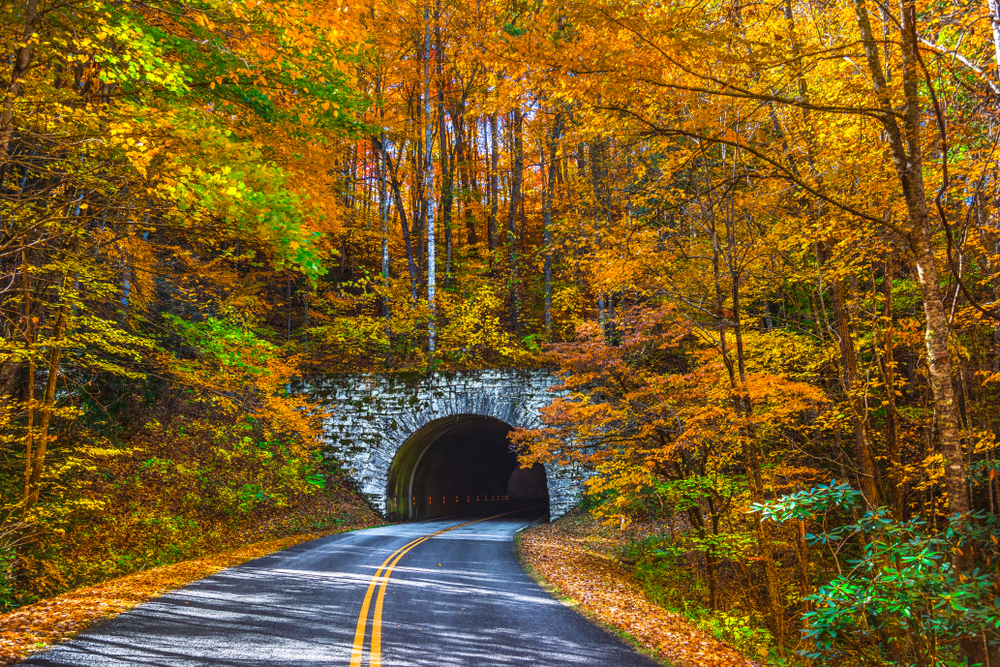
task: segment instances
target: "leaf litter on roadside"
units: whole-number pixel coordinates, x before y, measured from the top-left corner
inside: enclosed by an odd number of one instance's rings
[[[538,526],[522,533],[519,546],[520,556],[547,584],[572,601],[583,611],[603,623],[629,635],[644,649],[678,667],[759,667],[761,663],[749,660],[725,643],[691,625],[683,616],[660,607],[648,599],[627,569],[609,554],[613,553],[611,539],[598,536],[595,529],[597,522],[589,518],[582,520],[573,520]]]

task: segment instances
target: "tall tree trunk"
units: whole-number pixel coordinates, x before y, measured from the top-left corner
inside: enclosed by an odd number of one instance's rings
[[[966,487],[965,463],[961,443],[958,409],[952,373],[952,366],[948,348],[949,323],[943,304],[936,261],[929,237],[929,229],[925,228],[912,231],[909,239],[917,267],[918,278],[923,296],[926,325],[925,335],[931,386],[934,398],[935,410],[941,452],[944,456],[945,482],[949,497],[949,513],[966,515],[970,508]]]
[[[869,70],[881,108],[880,120],[885,131],[908,212],[909,230],[906,239],[914,258],[925,312],[925,339],[940,451],[944,459],[944,478],[949,497],[949,513],[964,515],[969,512],[969,501],[965,485],[965,472],[951,360],[948,349],[949,325],[943,304],[938,267],[931,243],[930,223],[922,167],[922,152],[920,134],[923,122],[919,110],[919,101],[915,35],[915,8],[912,0],[903,0],[902,7],[901,47],[903,55],[903,90],[905,98],[902,130],[897,122],[898,112],[892,99],[879,59],[877,43],[872,33],[865,0],[855,0],[855,9]]]
[[[551,338],[552,330],[552,269],[553,261],[551,245],[554,188],[556,177],[558,143],[562,130],[562,114],[557,112],[553,120],[553,124],[546,143],[547,157],[543,151],[543,164],[547,159],[547,173],[543,206],[543,243],[544,265],[544,316],[547,335]]]
[[[947,490],[949,514],[965,517],[971,508],[966,485],[966,468],[963,456],[959,416],[948,342],[950,331],[940,286],[940,277],[931,237],[931,225],[926,196],[921,138],[924,119],[920,111],[920,84],[917,38],[917,14],[914,0],[903,0],[900,4],[900,47],[902,55],[902,89],[904,101],[901,114],[891,95],[879,58],[878,44],[873,36],[865,0],[854,0],[857,20],[869,69],[881,111],[879,119],[884,129],[908,212],[909,228],[905,238],[913,255],[922,296],[925,318],[925,341],[940,452],[943,460],[945,486]],[[961,641],[962,652],[970,664],[986,662],[981,639],[968,636]],[[969,567],[970,554],[955,548],[953,566],[960,573]],[[897,119],[902,116],[902,129]]]
[[[446,282],[450,281],[453,264],[453,226],[454,190],[454,158],[449,154],[451,150],[448,134],[442,111],[440,126],[440,135],[439,144],[441,155],[440,159],[441,171],[441,196],[439,214],[441,225],[444,232],[446,257],[445,264]]]
[[[508,211],[507,228],[508,262],[511,285],[510,292],[510,310],[509,315],[511,330],[519,331],[520,312],[517,258],[517,219],[522,197],[524,152],[523,147],[523,115],[520,108],[516,107],[513,112],[513,123],[512,127],[514,151],[511,180],[511,194]]]
[[[410,230],[409,223],[407,219],[405,203],[402,196],[396,168],[392,160],[386,144],[381,142],[373,134],[371,138],[373,142],[379,141],[379,149],[384,159],[387,172],[400,218],[400,222],[402,230],[410,280],[411,297],[414,303],[417,299],[418,272]],[[383,256],[387,272],[388,262],[388,251],[386,250]],[[388,219],[385,227],[388,229]]]
[[[881,478],[868,433],[866,411],[862,397],[858,395],[858,386],[860,379],[857,354],[850,326],[850,315],[845,294],[845,281],[839,277],[833,279],[831,285],[835,319],[841,356],[843,389],[851,412],[851,420],[854,433],[856,454],[860,468],[860,483],[867,507],[871,509],[883,505]]]
[[[35,441],[35,451],[30,460],[30,471],[26,491],[26,508],[38,502],[41,477],[44,470],[52,415],[54,411],[55,395],[59,373],[63,341],[69,309],[68,304],[64,299],[59,311],[53,334],[53,340],[47,361],[48,369],[46,385],[41,408],[41,419]],[[63,290],[68,285],[68,279],[63,280]]]
[[[292,287],[291,272],[286,272],[287,294],[287,333],[286,340],[290,341],[290,337],[292,325]],[[342,248],[341,257],[340,278],[343,282],[346,257],[346,236]]]
[[[465,136],[467,132],[464,114],[464,103],[458,114],[453,117],[456,135],[455,143],[456,147],[455,158],[462,190],[462,208],[467,234],[467,245],[471,247],[478,244],[478,239],[475,216],[472,204],[481,195],[477,195],[478,189],[473,166],[470,162],[471,156],[469,137]],[[473,121],[469,128],[473,135],[471,145],[474,146],[476,125]]]
[[[437,3],[435,34],[436,50],[437,101],[438,106],[440,161],[441,181],[440,219],[445,239],[445,285],[450,284],[453,259],[453,232],[452,228],[454,169],[453,149],[449,140],[445,112],[445,103],[443,73],[443,46],[440,22],[440,0]]]
[[[22,274],[24,289],[24,309],[26,348],[30,350],[28,368],[28,375],[26,385],[26,435],[25,439],[26,453],[24,491],[24,501],[26,508],[30,498],[32,469],[34,452],[35,389],[37,368],[36,355],[37,336],[35,322],[32,311],[32,289],[27,248],[22,248]]]
[[[416,150],[412,152],[412,165],[417,187],[410,186],[409,190],[412,203],[412,227],[411,236],[413,240],[415,257],[418,270],[418,282],[424,279],[422,272],[426,267],[426,247],[423,237],[428,209],[425,194],[425,145],[423,133],[418,135]]]
[[[894,515],[899,521],[903,521],[903,494],[904,490],[901,480],[903,472],[901,466],[898,430],[898,419],[895,392],[894,327],[893,322],[894,314],[893,291],[893,260],[891,254],[886,258],[883,283],[885,328],[883,361],[886,390],[887,409],[886,414],[886,432],[890,469],[889,473]]]
[[[490,211],[488,223],[488,242],[491,255],[498,249],[498,232],[497,228],[498,222],[499,195],[498,178],[498,164],[499,158],[498,143],[498,124],[497,113],[489,116],[490,136],[490,173],[489,177],[490,187]]]
[[[380,148],[385,144],[385,132],[382,132],[375,150],[377,168],[380,230],[381,240],[381,269],[383,285],[387,292],[383,300],[383,317],[389,317],[388,292],[390,286],[389,279],[389,202],[387,188],[389,166],[387,157]]]
[[[997,0],[988,0],[989,13],[992,29],[992,37],[994,52],[995,63],[997,67],[996,72],[997,81],[1000,82],[1000,2]]]
[[[746,437],[744,453],[750,468],[751,494],[755,502],[765,501],[762,467],[763,454],[752,417],[753,405],[748,391],[742,323],[741,284],[742,272],[738,262],[735,223],[731,216],[732,206],[725,206],[726,249],[724,256],[729,275],[733,331],[736,345],[736,367],[739,383],[732,386],[737,415],[742,415]],[[783,598],[781,592],[780,580],[775,563],[773,540],[769,530],[769,522],[765,523],[759,512],[753,512],[753,518],[762,564],[770,614],[770,628],[779,647],[784,648],[786,639]],[[730,370],[731,383],[734,376]]]
[[[433,357],[436,341],[436,331],[435,292],[436,284],[435,247],[435,204],[433,192],[434,187],[433,142],[433,128],[434,118],[432,114],[431,55],[432,48],[431,33],[431,18],[430,9],[426,8],[424,14],[425,23],[424,30],[424,98],[423,104],[424,118],[424,140],[425,146],[423,182],[424,186],[424,204],[426,212],[427,246],[427,295],[430,314],[428,325],[428,352]]]
[[[25,4],[25,11],[21,45],[14,56],[9,78],[6,83],[2,108],[0,108],[0,164],[6,161],[14,128],[13,120],[15,101],[20,92],[22,82],[26,77],[32,63],[34,42],[32,38],[40,23],[40,18],[38,14],[38,0],[28,0]]]

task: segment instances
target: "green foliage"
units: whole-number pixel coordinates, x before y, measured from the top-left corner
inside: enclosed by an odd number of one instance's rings
[[[58,470],[59,491],[39,510],[45,513],[44,521],[38,520],[33,543],[21,552],[49,569],[45,580],[5,578],[7,588],[0,590],[0,602],[10,606],[76,586],[209,553],[244,539],[247,531],[274,520],[274,528],[266,534],[282,534],[290,529],[281,518],[292,508],[310,503],[324,489],[330,472],[322,458],[303,452],[287,438],[271,435],[260,420],[246,416],[216,417],[176,416],[168,424],[153,420],[127,436],[131,447],[80,450],[75,459]],[[14,550],[0,550],[0,566],[10,568]]]
[[[4,545],[0,550],[0,610],[10,608],[16,605],[18,597],[15,568],[17,560],[17,552],[11,545]]]
[[[821,484],[808,490],[804,490],[783,496],[774,501],[763,503],[751,504],[751,510],[761,512],[764,518],[781,523],[793,519],[814,519],[833,509],[850,509],[858,503],[862,494],[846,483],[833,480],[828,484]]]
[[[649,598],[665,608],[682,615],[699,629],[733,646],[743,654],[757,658],[768,656],[774,647],[773,638],[758,614],[737,609],[713,610],[702,601],[707,599],[708,592],[702,579],[690,575],[688,556],[693,547],[684,539],[675,539],[668,536],[653,536],[631,544],[619,555],[619,559],[632,565],[636,578]]]
[[[855,523],[840,524],[805,537],[809,544],[839,550],[853,542],[856,555],[836,564],[840,574],[805,598],[813,608],[802,616],[807,627],[803,635],[812,647],[801,652],[807,657],[826,662],[850,655],[865,655],[894,664],[886,641],[928,658],[938,665],[964,665],[956,652],[958,640],[1000,627],[1000,600],[994,597],[995,568],[967,568],[958,573],[953,562],[965,550],[991,539],[995,545],[1000,529],[995,515],[980,512],[964,517],[950,517],[945,529],[934,532],[919,518],[898,522],[884,507],[864,513]],[[814,518],[832,509],[853,507],[862,495],[845,484],[831,483],[755,506],[755,510],[777,521]]]
[[[187,147],[186,151],[175,153],[162,161],[163,177],[158,184],[158,192],[176,204],[172,214],[181,224],[190,225],[203,220],[220,219],[226,222],[230,235],[261,240],[274,252],[276,268],[297,267],[312,281],[326,272],[316,245],[321,236],[319,232],[307,230],[306,219],[316,214],[305,199],[291,189],[289,176],[285,169],[264,157],[261,149],[229,128],[218,116],[182,108],[173,114],[174,126],[167,129],[173,137]]]
[[[695,627],[733,646],[744,655],[765,659],[776,654],[776,649],[772,635],[763,625],[763,620],[751,614],[747,614],[736,611],[715,611],[689,603],[680,612],[688,618]]]
[[[163,313],[163,317],[170,325],[176,335],[187,345],[197,351],[198,357],[202,360],[228,367],[257,376],[268,373],[268,362],[275,359],[277,355],[277,348],[272,344],[258,337],[254,332],[237,322],[209,317],[200,322],[190,322],[170,313]]]

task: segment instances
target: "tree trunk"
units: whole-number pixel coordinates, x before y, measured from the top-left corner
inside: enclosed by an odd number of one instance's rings
[[[988,0],[989,13],[992,29],[992,36],[994,51],[995,62],[997,66],[997,81],[1000,82],[1000,2],[997,0]]]
[[[800,616],[802,625],[801,628],[804,631],[808,629],[808,623],[804,615],[810,611],[810,603],[806,598],[812,591],[809,576],[809,564],[808,547],[805,537],[806,533],[805,526],[805,522],[800,520],[796,522],[795,530],[796,534],[796,544],[799,575],[799,587],[801,603],[801,612]]]
[[[517,106],[513,113],[513,124],[512,128],[514,152],[511,179],[511,194],[508,211],[507,228],[508,261],[511,284],[510,293],[510,326],[513,331],[518,331],[520,315],[517,257],[517,218],[522,196],[524,152],[523,147],[523,117],[521,109]]]
[[[15,101],[20,92],[21,86],[31,66],[33,55],[34,40],[32,38],[40,22],[40,18],[38,14],[38,0],[27,0],[25,7],[25,14],[22,35],[22,44],[13,58],[13,64],[4,95],[2,110],[0,110],[0,164],[6,161],[14,127],[13,118]]]
[[[387,172],[400,218],[400,222],[402,230],[410,280],[411,296],[414,303],[417,299],[417,293],[418,273],[413,245],[411,238],[409,223],[407,219],[405,203],[402,197],[400,184],[398,180],[397,172],[386,144],[379,142],[379,148],[384,158]],[[388,249],[383,255],[387,272]],[[371,138],[373,142],[380,141],[373,136]],[[388,220],[385,227],[388,229]]]
[[[34,451],[34,434],[36,366],[36,349],[37,337],[32,310],[32,289],[31,285],[27,249],[22,249],[22,273],[24,288],[24,310],[26,347],[29,351],[28,375],[26,385],[26,435],[25,440],[26,452],[24,494],[24,501],[26,508],[30,498],[31,479]]]
[[[858,358],[850,326],[850,316],[845,295],[845,282],[839,278],[834,278],[831,285],[835,319],[841,356],[843,390],[850,409],[851,420],[855,438],[855,448],[860,468],[860,479],[861,487],[868,510],[883,505],[883,496],[881,488],[881,476],[877,466],[867,427],[867,418],[864,402],[857,392],[860,377],[858,369]]]
[[[56,385],[58,380],[63,340],[68,314],[68,304],[64,301],[59,311],[53,334],[53,341],[48,360],[48,370],[46,386],[41,407],[42,415],[35,444],[35,451],[30,460],[30,473],[26,487],[26,508],[38,502],[40,487],[40,482],[46,460],[49,430],[54,409]],[[64,280],[64,289],[67,281]]]
[[[465,223],[467,235],[467,245],[474,248],[478,243],[478,238],[475,217],[472,202],[476,200],[477,186],[475,179],[473,167],[470,163],[469,140],[466,135],[466,127],[463,112],[453,117],[456,135],[455,144],[456,148],[455,155],[462,193],[462,213]],[[472,123],[470,128],[474,141],[476,125]]]
[[[906,238],[914,257],[925,311],[925,339],[936,422],[938,427],[940,451],[944,459],[944,477],[949,496],[949,513],[965,515],[970,510],[965,485],[965,471],[951,363],[948,348],[949,327],[940,289],[939,273],[931,243],[930,226],[922,168],[922,150],[920,144],[921,118],[919,104],[916,47],[913,37],[915,29],[915,8],[911,0],[904,0],[902,4],[901,46],[903,54],[903,89],[906,102],[903,109],[904,133],[897,122],[898,113],[892,100],[879,59],[877,44],[872,32],[864,0],[855,0],[855,8],[867,61],[881,109],[880,121],[884,127],[908,212],[910,230]]]
[[[381,149],[385,142],[385,133],[382,132],[375,152],[377,164],[379,211],[381,242],[381,269],[383,284],[387,294],[383,297],[383,317],[389,317],[388,292],[390,286],[389,277],[389,204],[387,186],[389,167],[388,159]]]
[[[915,0],[902,0],[900,34],[904,104],[902,108],[902,132],[897,118],[901,113],[891,96],[879,59],[877,43],[872,33],[865,0],[854,0],[857,18],[867,61],[881,110],[880,119],[884,129],[908,212],[909,228],[906,239],[913,255],[922,295],[925,317],[925,341],[940,451],[943,459],[945,486],[947,490],[949,515],[965,517],[970,509],[962,447],[958,409],[948,343],[950,332],[940,287],[940,278],[931,239],[931,230],[922,165],[923,158],[920,134],[925,122],[920,110],[917,34]],[[970,664],[983,663],[985,659],[982,643],[975,636],[961,640],[962,652]],[[956,547],[952,563],[959,574],[969,567],[970,551],[961,552]]]
[[[497,231],[499,199],[498,176],[498,166],[499,154],[497,142],[498,138],[498,120],[496,114],[492,114],[489,119],[490,131],[490,145],[491,149],[490,162],[490,212],[488,224],[488,240],[491,256],[498,249],[498,235]]]
[[[901,478],[903,472],[901,467],[897,412],[895,396],[895,373],[893,321],[894,315],[893,292],[893,262],[891,254],[886,260],[883,282],[885,329],[883,361],[886,390],[886,436],[888,448],[890,471],[889,475],[894,514],[897,520],[903,521],[903,489]]]
[[[966,515],[970,508],[965,479],[965,466],[960,435],[958,409],[952,373],[952,366],[948,347],[949,325],[941,296],[938,269],[929,237],[929,227],[915,229],[908,238],[913,251],[923,298],[926,327],[925,337],[931,386],[934,398],[935,413],[941,453],[944,457],[945,482],[949,497],[949,513]]]
[[[441,184],[440,219],[444,233],[445,241],[445,282],[446,286],[450,283],[453,259],[452,217],[454,198],[453,194],[454,174],[454,160],[452,156],[445,115],[445,101],[443,83],[443,47],[440,22],[438,19],[435,29],[436,53],[436,70],[438,91],[437,96],[439,127],[439,133]],[[436,19],[440,18],[440,0],[437,3]]]
[[[435,255],[435,203],[433,194],[434,186],[433,143],[433,121],[431,95],[431,53],[432,49],[431,32],[431,17],[429,8],[424,11],[425,24],[424,29],[424,99],[423,103],[424,119],[424,141],[425,147],[423,180],[424,186],[424,203],[426,214],[427,244],[427,291],[428,304],[431,312],[428,324],[428,352],[433,357],[436,342],[435,301],[436,276]]]
[[[425,192],[425,163],[424,136],[420,132],[416,144],[416,151],[411,151],[412,155],[413,174],[415,174],[415,186],[409,188],[412,205],[412,226],[411,237],[413,241],[415,258],[418,271],[418,283],[425,279],[422,272],[426,267],[426,246],[424,242],[423,232],[425,226],[427,211]]]
[[[750,468],[751,496],[756,503],[765,500],[762,472],[762,461],[763,455],[752,418],[753,405],[747,389],[745,354],[743,340],[740,285],[742,273],[737,262],[737,252],[735,236],[735,224],[728,213],[731,209],[727,205],[725,222],[726,230],[726,246],[725,259],[730,277],[732,320],[735,341],[739,384],[732,387],[737,413],[745,420],[746,442],[744,453]],[[753,516],[759,551],[762,562],[770,615],[770,627],[779,648],[783,648],[786,640],[783,599],[781,594],[780,581],[775,563],[773,541],[768,529],[759,512],[754,512]]]
[[[553,212],[553,199],[556,174],[558,141],[561,135],[562,127],[562,114],[557,112],[546,143],[547,157],[543,150],[543,166],[547,162],[547,172],[543,205],[543,222],[544,286],[544,316],[546,331],[550,339],[552,335],[552,270],[553,260],[551,246],[551,232]]]

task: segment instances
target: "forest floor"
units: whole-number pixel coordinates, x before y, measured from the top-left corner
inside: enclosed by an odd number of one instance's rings
[[[601,524],[586,512],[575,510],[552,523],[538,526],[520,533],[517,543],[518,557],[525,569],[544,587],[588,617],[627,639],[643,652],[676,667],[759,667],[761,663],[746,659],[729,645],[696,628],[681,615],[662,608],[649,600],[627,567],[613,556],[631,538]]]
[[[10,665],[50,646],[75,636],[97,622],[117,615],[149,600],[222,570],[304,542],[336,533],[379,525],[384,523],[369,507],[356,498],[346,499],[342,493],[339,498],[321,502],[313,502],[295,512],[293,517],[282,517],[281,521],[268,520],[246,535],[246,544],[210,555],[147,570],[110,580],[96,585],[79,588],[0,615],[0,665]],[[276,531],[285,532],[289,523],[308,525],[315,521],[329,523],[331,516],[337,516],[335,528],[274,537]]]

